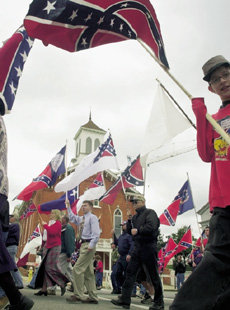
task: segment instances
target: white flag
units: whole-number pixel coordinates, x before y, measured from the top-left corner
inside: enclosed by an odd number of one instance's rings
[[[141,156],[146,158],[149,153],[154,150],[160,147],[180,133],[191,127],[190,123],[178,110],[169,98],[165,93],[159,84],[157,90],[150,117],[147,126],[145,134],[141,151]]]
[[[117,162],[116,154],[111,136],[111,134],[103,144],[98,147],[96,151],[90,154],[84,158],[76,168],[74,172],[65,178],[55,186],[55,192],[59,192],[71,190],[77,186],[86,179],[95,174],[99,172],[103,171],[107,169],[115,169],[119,170]]]

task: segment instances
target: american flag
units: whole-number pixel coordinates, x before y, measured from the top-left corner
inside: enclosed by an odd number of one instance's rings
[[[27,201],[31,199],[34,191],[52,186],[56,183],[58,176],[65,173],[66,170],[65,165],[65,158],[66,146],[64,146],[55,156],[49,163],[39,176],[33,179],[33,181],[16,197],[17,199]]]
[[[45,45],[51,44],[61,48],[72,52],[86,49],[109,43],[132,39],[140,39],[153,50],[156,56],[165,67],[169,68],[164,49],[164,45],[158,20],[154,9],[149,0],[122,1],[116,0],[89,0],[85,1],[79,0],[34,0],[31,4],[27,15],[24,21],[25,27],[30,35],[35,38],[41,39]]]
[[[22,75],[23,68],[26,61],[29,53],[33,45],[34,39],[29,37],[24,27],[20,27],[5,43],[0,49],[0,104],[0,114],[3,115],[10,112],[12,108],[15,98],[19,82],[19,80]]]
[[[140,155],[138,155],[136,159],[128,166],[117,180],[106,192],[99,200],[103,202],[112,205],[115,200],[118,193],[123,187],[128,188],[136,186],[142,186],[144,185],[142,169],[140,162]]]
[[[96,157],[94,158],[93,163],[96,163],[101,157],[108,156],[116,156],[116,151],[115,151],[111,135],[109,135],[109,136],[105,142],[101,145],[99,147],[99,151]]]

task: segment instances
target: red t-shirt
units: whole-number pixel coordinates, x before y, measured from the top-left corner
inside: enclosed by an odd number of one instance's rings
[[[230,204],[230,155],[228,151],[228,147],[227,143],[223,139],[213,128],[211,124],[207,121],[206,116],[207,110],[203,98],[194,98],[192,101],[192,107],[196,117],[197,123],[197,146],[198,152],[202,160],[206,162],[211,162],[211,172],[209,194],[210,211],[213,211],[213,207],[219,207],[224,208]],[[220,109],[217,113],[212,116],[226,132],[230,134],[230,104]]]

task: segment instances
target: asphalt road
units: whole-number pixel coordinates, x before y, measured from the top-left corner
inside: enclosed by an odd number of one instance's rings
[[[50,310],[48,309],[62,310],[69,309],[90,310],[95,308],[95,310],[103,310],[112,309],[110,310],[124,309],[120,307],[117,307],[110,302],[110,300],[118,297],[115,295],[111,295],[110,290],[104,289],[98,291],[99,302],[97,305],[91,304],[81,304],[83,303],[73,304],[67,303],[65,299],[73,293],[67,292],[62,298],[60,295],[60,289],[57,289],[56,296],[35,296],[34,294],[38,290],[33,290],[26,288],[22,290],[21,289],[21,293],[27,296],[32,299],[35,303],[33,309],[34,310]],[[145,305],[141,304],[141,299],[138,297],[132,299],[132,303],[130,309],[144,309],[148,310],[150,305]],[[176,292],[166,291],[164,293],[165,306],[165,310],[168,310],[170,304],[171,304]]]

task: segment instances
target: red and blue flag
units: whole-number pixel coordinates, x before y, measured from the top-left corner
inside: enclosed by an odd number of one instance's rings
[[[154,9],[149,0],[122,1],[118,0],[52,0],[34,0],[31,4],[24,22],[25,27],[31,37],[41,39],[45,45],[51,44],[71,52],[82,50],[110,43],[132,39],[141,40],[152,49],[158,59],[165,67],[169,68],[165,53],[164,46],[159,23]]]
[[[10,112],[12,109],[16,94],[20,78],[26,61],[30,51],[33,45],[34,39],[29,37],[24,27],[22,26],[8,39],[0,49],[0,105],[0,114],[3,115]]]
[[[66,146],[64,146],[55,156],[49,163],[40,175],[34,179],[33,180],[16,198],[20,200],[28,201],[32,198],[33,192],[41,189],[53,186],[56,182],[58,177],[62,174],[64,174],[66,170],[65,165],[65,158]]]
[[[187,180],[182,187],[175,198],[174,197],[174,201],[180,199],[180,203],[179,214],[177,215],[180,215],[194,208],[193,199],[190,186],[189,181]]]
[[[65,204],[66,198],[68,199],[72,210],[76,215],[76,205],[78,201],[79,197],[79,186],[77,186],[77,187],[67,192],[67,198],[65,193],[64,195],[63,195],[59,198],[55,200],[50,201],[42,204],[37,207],[39,213],[50,213],[53,209],[64,210],[66,209],[66,205]]]

